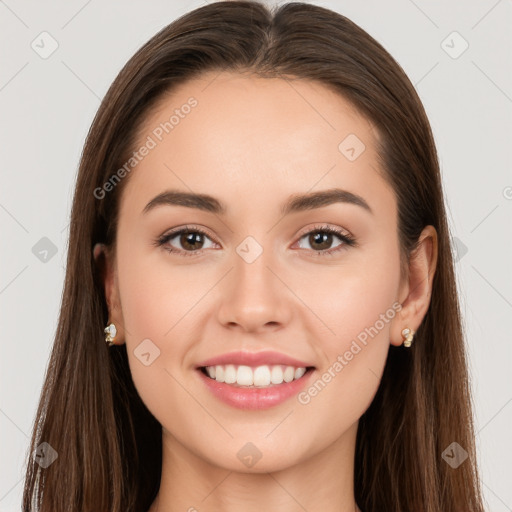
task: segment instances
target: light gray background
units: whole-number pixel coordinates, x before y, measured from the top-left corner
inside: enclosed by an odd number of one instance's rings
[[[0,309],[2,317],[0,408],[0,512],[20,511],[23,475],[23,462],[58,316],[66,258],[69,213],[79,157],[88,129],[102,98],[121,67],[146,40],[181,14],[206,3],[202,1],[57,1],[51,2],[0,0],[0,53],[1,160],[0,219],[2,230],[0,288]],[[511,149],[512,106],[511,37],[512,5],[511,0],[459,2],[413,0],[374,1],[334,0],[313,2],[345,14],[376,38],[399,62],[417,88],[431,122],[438,147],[452,232],[459,247],[457,269],[463,312],[467,329],[480,467],[489,512],[512,511],[511,439],[512,405],[510,320],[512,316],[511,239],[512,196]],[[45,30],[58,42],[58,49],[45,60],[31,48]],[[56,255],[48,254],[46,263],[32,249],[44,236],[56,246]],[[455,59],[466,40],[468,49]],[[464,40],[451,35],[456,30]]]

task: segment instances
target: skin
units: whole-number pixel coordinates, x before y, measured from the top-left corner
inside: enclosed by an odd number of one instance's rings
[[[353,493],[354,451],[358,422],[377,392],[390,344],[402,345],[402,328],[417,330],[428,308],[437,255],[436,231],[430,225],[424,229],[418,250],[412,255],[407,276],[400,275],[396,198],[377,163],[375,128],[347,100],[318,83],[302,80],[265,79],[225,72],[208,74],[180,86],[164,98],[139,128],[140,143],[192,95],[199,103],[132,171],[121,198],[116,257],[100,244],[95,247],[94,256],[103,267],[111,321],[117,326],[116,343],[126,343],[133,380],[143,401],[163,427],[163,464],[160,491],[149,511],[212,511],[351,512],[358,510]],[[264,411],[242,411],[217,400],[198,377],[194,365],[208,358],[239,349],[255,352],[271,348],[316,366],[312,384],[349,349],[353,340],[396,303],[403,306],[308,404],[301,404],[295,397]],[[353,204],[339,203],[282,216],[279,208],[292,195],[339,187],[364,197],[374,213]],[[212,195],[227,205],[227,214],[219,215],[183,206],[161,206],[143,215],[142,210],[153,197],[170,188]],[[161,235],[186,225],[204,228],[209,235],[196,245],[203,253],[190,256],[167,252],[153,243]],[[350,248],[335,235],[323,251],[342,246],[338,252],[322,256],[308,234],[321,224],[352,234],[358,245]],[[337,147],[348,134],[355,134],[367,147],[356,160],[350,162]],[[262,246],[263,253],[249,265],[235,250],[250,235]],[[133,352],[148,337],[161,353],[148,367]],[[250,441],[263,455],[251,468],[242,464],[236,453]],[[178,236],[166,245],[186,252]]]

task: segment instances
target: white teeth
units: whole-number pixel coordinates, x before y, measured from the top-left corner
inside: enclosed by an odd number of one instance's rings
[[[283,372],[281,367],[279,366],[273,366],[271,372],[271,382],[274,384],[281,384],[283,381]]]
[[[224,375],[224,382],[230,384],[235,383],[237,379],[237,373],[234,365],[226,365]]]
[[[245,385],[249,386],[253,385],[253,372],[250,367],[241,365],[238,368],[236,376],[236,380],[237,384],[241,385]]]
[[[219,365],[218,365],[216,366],[215,367],[215,379],[219,382],[224,382],[224,367]]]
[[[256,367],[252,367],[244,365],[238,365],[228,364],[226,365],[219,365],[206,367],[206,372],[208,376],[218,382],[223,382],[243,386],[263,387],[291,382],[300,378],[306,373],[306,368],[280,365],[263,365]]]
[[[295,371],[294,378],[297,379],[303,376],[306,370],[306,369],[302,367],[300,368],[296,368]]]
[[[269,366],[260,366],[255,368],[253,373],[254,377],[254,386],[266,386],[270,385],[271,378],[271,374]]]
[[[286,382],[290,382],[294,380],[295,368],[288,365],[283,373],[283,380]]]

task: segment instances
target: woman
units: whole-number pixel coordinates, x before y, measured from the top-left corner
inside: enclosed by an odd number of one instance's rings
[[[164,28],[133,56],[111,86],[95,118],[83,152],[72,209],[67,271],[60,319],[34,429],[24,494],[23,510],[70,511],[280,510],[394,512],[482,511],[464,344],[438,162],[430,126],[417,94],[402,69],[376,41],[348,19],[327,9],[300,3],[285,4],[273,12],[253,1],[217,2],[192,11]]]

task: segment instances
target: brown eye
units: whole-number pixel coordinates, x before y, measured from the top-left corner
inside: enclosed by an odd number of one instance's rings
[[[164,247],[169,252],[184,255],[198,255],[202,253],[204,249],[210,248],[214,248],[216,244],[207,233],[198,228],[183,228],[164,235],[155,241],[156,245]],[[356,241],[351,235],[334,228],[327,226],[322,228],[318,227],[299,238],[299,247],[303,249],[308,249],[320,255],[332,255],[336,252],[345,249],[349,246],[357,246]],[[303,240],[306,240],[308,247],[302,247]],[[333,246],[336,238],[340,241]]]
[[[332,244],[333,240],[333,235],[330,233],[317,231],[317,232],[310,233],[308,237],[308,241],[312,249],[317,250],[326,250],[330,248]]]
[[[179,235],[179,240],[181,245],[184,250],[194,250],[201,249],[204,242],[204,236],[202,233],[194,232],[184,232]]]
[[[302,236],[299,241],[299,246],[302,248],[308,249],[322,253],[329,254],[341,249],[345,246],[352,246],[355,242],[349,235],[342,233],[333,228],[327,227],[321,229],[317,228]],[[306,240],[309,247],[304,247],[300,244],[302,240]],[[339,243],[333,246],[336,237],[339,241]]]
[[[196,228],[184,228],[162,236],[157,242],[157,245],[162,246],[169,252],[177,253],[181,253],[184,255],[189,255],[202,252],[203,249],[212,248],[214,244],[209,236],[201,230]]]

